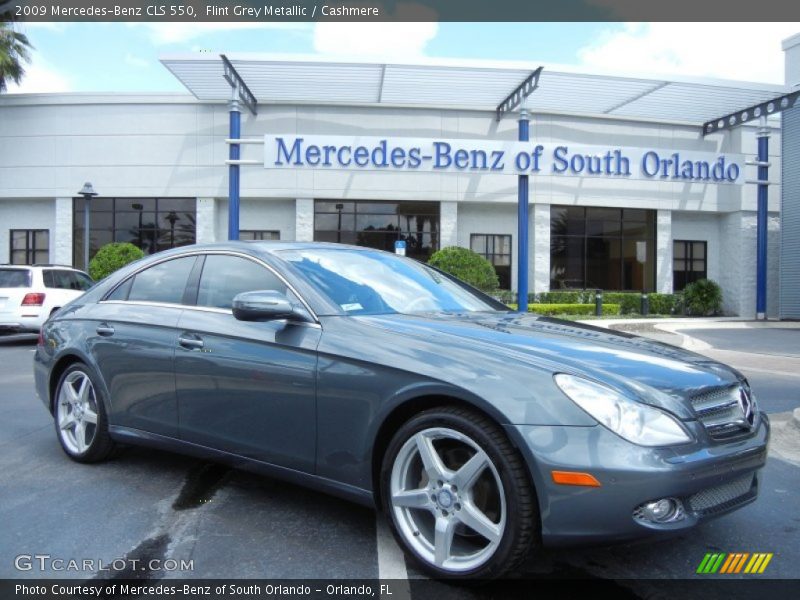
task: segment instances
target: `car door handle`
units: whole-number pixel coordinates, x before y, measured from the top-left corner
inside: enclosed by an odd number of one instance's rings
[[[204,344],[203,340],[198,337],[190,337],[182,336],[178,338],[178,342],[181,347],[191,350],[196,349],[203,349]]]
[[[107,337],[112,336],[115,332],[115,328],[106,324],[100,324],[96,329],[96,333],[101,336]]]

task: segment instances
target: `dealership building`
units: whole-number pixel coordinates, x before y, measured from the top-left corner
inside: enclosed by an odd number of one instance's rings
[[[174,246],[229,239],[230,177],[239,179],[239,238],[343,242],[391,250],[403,240],[407,255],[424,260],[439,248],[456,245],[473,249],[494,263],[503,288],[518,289],[519,241],[527,236],[527,285],[530,292],[583,288],[669,293],[703,277],[722,285],[726,313],[752,317],[756,314],[758,193],[759,169],[769,163],[766,227],[767,315],[800,319],[800,182],[800,107],[791,96],[781,115],[724,126],[715,120],[787,95],[800,80],[800,35],[783,42],[787,57],[787,85],[679,78],[665,79],[596,74],[525,64],[430,62],[422,64],[350,63],[234,55],[197,54],[162,57],[162,62],[188,89],[183,94],[25,94],[0,96],[0,262],[83,265],[84,200],[77,192],[90,181],[98,195],[90,201],[90,252],[111,241],[130,241],[150,253]],[[521,176],[527,177],[527,227],[518,227]],[[241,137],[231,136],[231,106],[241,112]],[[769,137],[769,159],[758,161],[758,139]],[[520,141],[519,115],[529,118],[529,141]]]

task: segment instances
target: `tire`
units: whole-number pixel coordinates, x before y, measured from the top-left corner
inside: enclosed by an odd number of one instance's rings
[[[54,423],[58,440],[63,450],[71,459],[81,463],[91,463],[103,461],[112,455],[116,447],[108,432],[108,422],[102,395],[90,370],[84,363],[76,363],[69,366],[62,375],[57,386],[53,408]]]
[[[404,424],[391,440],[382,462],[380,488],[381,502],[396,540],[423,570],[435,578],[494,579],[513,569],[528,555],[539,536],[539,518],[537,501],[523,460],[500,427],[484,415],[472,410],[454,407],[443,407],[424,411]]]

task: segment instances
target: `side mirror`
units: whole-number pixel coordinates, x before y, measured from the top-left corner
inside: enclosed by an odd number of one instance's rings
[[[235,318],[242,321],[264,321],[285,319],[299,321],[308,321],[309,317],[305,310],[296,306],[282,293],[270,290],[271,291],[253,291],[240,293],[233,298],[232,311]]]

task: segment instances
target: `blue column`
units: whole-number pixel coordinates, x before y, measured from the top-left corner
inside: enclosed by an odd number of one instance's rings
[[[529,175],[518,175],[518,274],[517,278],[518,296],[518,311],[527,313],[528,297],[528,211],[529,189]],[[529,122],[527,109],[520,110],[518,137],[519,141],[529,142]]]
[[[239,240],[240,183],[240,166],[237,164],[229,164],[229,177],[228,236],[229,240]],[[230,101],[229,124],[229,135],[230,139],[240,139],[240,127],[241,115],[237,96],[238,92],[234,90],[235,97]],[[229,146],[229,160],[237,160],[240,158],[240,145],[232,142]]]
[[[769,137],[770,133],[764,118],[761,127],[758,132],[758,161],[757,212],[757,283],[756,306],[756,319],[766,319],[767,295],[767,255],[768,241],[767,237],[768,227],[768,188],[769,168],[766,164],[769,160]]]

